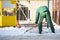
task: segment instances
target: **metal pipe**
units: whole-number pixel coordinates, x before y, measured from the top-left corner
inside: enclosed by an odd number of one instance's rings
[[[48,1],[47,5],[48,3],[48,8],[49,10],[50,0],[46,0]]]

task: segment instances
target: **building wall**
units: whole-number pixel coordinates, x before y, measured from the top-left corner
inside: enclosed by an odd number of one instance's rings
[[[30,6],[30,17],[33,22],[35,21],[36,15],[36,11],[38,7],[46,5],[44,6],[48,6],[47,3],[49,2],[45,1],[31,1]],[[52,2],[50,0],[50,5],[49,6],[50,8],[49,9],[52,14]],[[52,15],[51,14],[51,16],[52,16]],[[45,21],[45,20],[44,19],[44,21]]]
[[[48,1],[30,1],[30,3],[26,1],[20,1],[20,3],[26,6],[26,8],[27,6],[30,11],[30,18],[32,22],[35,22],[36,15],[36,11],[38,7],[43,6],[48,6]],[[50,1],[49,5],[49,9],[51,13],[52,14],[52,1]],[[45,20],[44,19],[44,21],[45,21]],[[52,16],[52,15],[51,15],[51,16]]]
[[[60,15],[59,17],[60,13],[60,0],[52,0],[52,4],[53,14],[52,13],[53,18],[52,16],[54,22],[58,25],[60,25]]]
[[[47,5],[47,1],[31,1],[30,8],[30,17],[32,21],[35,21],[36,13],[37,8],[44,5]]]

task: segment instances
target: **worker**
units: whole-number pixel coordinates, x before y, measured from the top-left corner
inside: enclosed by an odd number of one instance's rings
[[[36,12],[36,19],[35,23],[36,25],[37,23],[39,27],[39,32],[41,35],[42,31],[42,22],[45,17],[46,19],[46,20],[50,26],[52,33],[55,33],[55,29],[54,29],[53,25],[50,14],[49,9],[48,10],[47,6],[42,6],[38,8]],[[39,20],[39,24],[38,24],[38,20]]]

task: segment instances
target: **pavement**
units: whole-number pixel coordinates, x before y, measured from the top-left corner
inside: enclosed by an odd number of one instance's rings
[[[23,27],[19,28],[15,27],[17,28],[10,27],[0,28],[0,40],[60,40],[60,26],[54,26],[55,28],[55,33],[52,33],[50,29],[51,28],[43,27],[43,29],[42,34],[39,34],[38,31],[38,27]]]

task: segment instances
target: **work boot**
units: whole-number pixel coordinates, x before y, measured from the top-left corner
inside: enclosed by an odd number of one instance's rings
[[[55,29],[54,31],[51,32],[54,33],[55,33]]]
[[[42,30],[41,32],[38,33],[41,34],[42,34]]]

